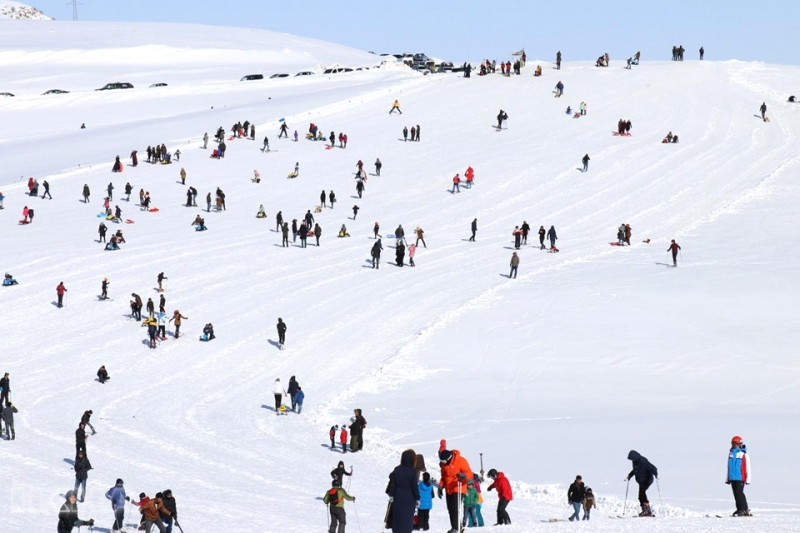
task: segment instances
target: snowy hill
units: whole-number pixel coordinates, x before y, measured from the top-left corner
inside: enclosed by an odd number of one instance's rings
[[[423,454],[435,478],[439,439],[462,452],[473,468],[504,470],[514,484],[510,532],[563,530],[574,525],[540,523],[569,515],[565,488],[579,473],[600,498],[590,526],[597,531],[799,531],[789,472],[800,437],[792,425],[798,399],[796,270],[800,156],[800,107],[785,102],[800,83],[800,68],[752,63],[647,62],[631,71],[576,63],[534,79],[531,62],[520,77],[419,75],[402,68],[321,75],[323,65],[375,66],[375,56],[336,45],[267,32],[177,25],[44,23],[34,32],[8,21],[0,25],[0,89],[18,96],[0,99],[4,208],[0,213],[0,270],[13,273],[21,284],[0,290],[4,356],[0,370],[11,374],[17,439],[0,445],[9,496],[0,500],[0,512],[11,531],[53,529],[63,494],[73,486],[74,433],[83,411],[93,408],[96,433],[86,443],[93,468],[79,515],[110,531],[113,517],[103,493],[120,477],[133,497],[172,488],[186,532],[239,528],[264,532],[324,530],[326,515],[321,499],[338,459],[355,468],[349,491],[359,499],[348,507],[348,531],[381,530],[387,477],[405,447]],[[608,519],[623,512],[629,449],[637,449],[659,467],[659,484],[648,493],[659,518],[648,521]],[[756,481],[746,489],[755,518],[745,520],[704,518],[732,512],[733,498],[723,478],[732,435],[743,435],[756,463]],[[129,317],[132,292],[158,303],[156,275],[165,272],[166,309],[186,315],[179,340],[171,337],[149,350],[145,327]],[[313,215],[322,228],[321,245],[282,247],[274,216],[299,220],[333,189],[338,202]],[[368,422],[363,452],[352,455],[329,450],[328,428],[347,421],[361,407]],[[104,251],[96,230],[108,182],[122,213],[125,242],[118,251]],[[302,415],[275,416],[272,382],[295,375],[307,395]],[[245,119],[256,125],[256,140],[230,139],[224,160],[211,159],[200,138]],[[394,267],[394,230],[402,223],[409,244],[418,225],[426,231],[412,267]],[[533,229],[515,280],[507,278],[514,228],[526,220]],[[310,122],[349,137],[346,150],[302,139]],[[182,152],[180,163],[147,165],[145,148],[158,143]],[[554,225],[560,253],[539,250],[536,231]],[[28,176],[49,182],[53,200],[26,197]],[[452,176],[473,166],[476,186],[451,195]],[[384,237],[381,269],[369,268],[375,221]],[[205,198],[219,187],[226,193],[226,211],[206,212]],[[449,527],[443,500],[436,500],[430,520],[435,531]],[[634,228],[630,247],[609,246],[623,221]],[[370,173],[362,199],[356,193],[354,175],[358,159]],[[682,245],[679,268],[671,268],[666,250],[672,238]],[[136,205],[140,188],[149,192],[157,212],[144,212]],[[286,351],[277,350],[277,317],[288,323]],[[632,137],[611,136],[620,117],[632,120]],[[497,496],[487,491],[482,515],[492,525]],[[291,78],[240,82],[243,75],[283,73]],[[204,344],[197,340],[206,323],[213,323],[217,339]],[[93,91],[114,81],[134,83],[134,90]],[[423,129],[421,142],[403,142],[402,128]],[[589,114],[576,120],[564,111],[587,101]],[[68,287],[65,309],[54,306],[59,281]],[[301,141],[277,138],[282,118]],[[493,128],[500,107],[509,113],[508,130]],[[36,209],[33,224],[18,226],[24,206]],[[103,386],[92,378],[104,364],[113,378]],[[185,207],[187,186],[196,187],[198,207]],[[109,302],[96,298],[105,277],[110,279]],[[204,216],[209,231],[195,232],[190,222]],[[116,154],[126,163],[122,174],[110,173]],[[678,144],[660,143],[669,130],[681,136]],[[754,116],[766,100],[770,123]],[[558,80],[566,85],[563,98],[552,97]],[[133,186],[130,203],[121,198],[126,182]],[[580,172],[580,158],[589,153],[589,172]],[[632,483],[626,512],[637,506]],[[84,183],[91,188],[90,204],[81,200]],[[129,167],[131,150],[138,150],[139,166]],[[398,98],[404,114],[387,113]],[[384,163],[380,177],[373,175],[377,157]],[[477,242],[467,241],[477,217]],[[72,93],[41,96],[56,87]],[[267,134],[272,152],[259,151]],[[299,178],[285,179],[299,162]],[[335,237],[343,223],[351,237]],[[262,203],[268,219],[254,217]]]
[[[2,0],[0,3],[0,19],[38,20],[53,20],[37,9],[33,7],[17,2],[9,0]]]

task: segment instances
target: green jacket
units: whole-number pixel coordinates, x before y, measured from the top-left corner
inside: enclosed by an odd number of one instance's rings
[[[469,487],[466,494],[464,495],[463,502],[464,507],[473,507],[477,505],[479,499],[479,495],[477,491],[474,487]]]
[[[343,508],[345,500],[355,501],[355,498],[350,496],[343,488],[339,488],[337,492],[338,502],[335,507]],[[323,501],[328,505],[331,494],[331,490],[334,489],[329,489],[324,496]]]

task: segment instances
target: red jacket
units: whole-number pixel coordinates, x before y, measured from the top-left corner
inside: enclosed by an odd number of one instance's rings
[[[346,444],[348,441],[348,434],[347,430],[343,428],[341,431],[340,436],[340,442]]]
[[[456,175],[453,179],[453,183],[456,184],[460,183],[461,180],[460,179],[459,175]]]
[[[62,295],[68,290],[62,285],[64,284],[59,284],[56,290],[58,295]]]
[[[674,254],[672,255],[677,255],[678,251],[682,248],[676,243],[672,243],[668,249],[667,251],[670,251]]]
[[[513,496],[512,491],[510,484],[508,480],[505,476],[503,472],[499,472],[494,482],[490,486],[488,490],[496,489],[498,494],[498,498],[510,501],[513,500]]]

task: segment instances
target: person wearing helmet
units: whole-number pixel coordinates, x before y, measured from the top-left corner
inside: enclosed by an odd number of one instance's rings
[[[654,516],[651,509],[646,492],[653,482],[658,476],[658,469],[644,457],[634,450],[630,450],[627,458],[632,461],[633,468],[624,481],[629,481],[633,476],[639,486],[638,498],[642,509],[639,516],[646,517],[650,517]]]
[[[341,487],[341,483],[338,479],[334,479],[331,486],[332,488],[327,491],[323,499],[324,503],[329,506],[330,518],[330,522],[329,533],[345,533],[346,519],[346,513],[344,507],[345,500],[354,502],[356,498],[351,496]]]
[[[488,488],[489,492],[496,488],[498,494],[497,521],[496,525],[502,525],[511,524],[510,518],[506,509],[509,503],[513,498],[512,490],[509,482],[503,472],[499,472],[495,469],[490,469],[487,476],[494,481]]]
[[[732,516],[736,517],[751,516],[744,491],[744,486],[750,483],[751,473],[751,467],[747,450],[740,436],[734,436],[732,440],[728,460],[728,469],[726,483],[731,485],[736,505],[736,510]]]

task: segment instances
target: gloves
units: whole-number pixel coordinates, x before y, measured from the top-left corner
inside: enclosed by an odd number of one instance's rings
[[[495,487],[490,487],[492,486],[488,487],[488,491],[492,491],[494,488]]]
[[[457,476],[458,479],[462,480],[466,479],[466,475],[463,473],[458,473]]]
[[[442,491],[441,486],[438,490],[438,498],[441,499],[442,499],[443,495],[442,496]]]
[[[419,508],[420,505],[420,501],[418,499],[415,503],[415,507],[418,508]]]
[[[126,496],[125,499],[126,501],[130,501],[130,497],[128,496]]]
[[[356,500],[355,496],[354,498],[353,496],[353,502],[357,501]]]

